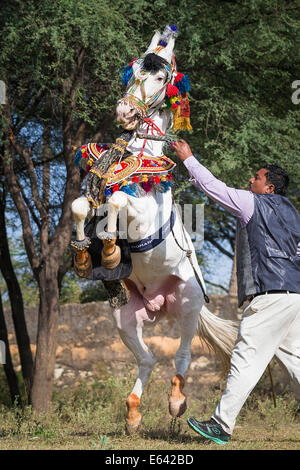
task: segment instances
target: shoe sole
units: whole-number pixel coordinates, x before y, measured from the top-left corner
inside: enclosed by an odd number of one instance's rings
[[[219,439],[209,435],[202,431],[187,420],[187,422],[192,429],[204,437],[209,439],[220,445],[224,445],[228,444],[229,441],[223,441]]]

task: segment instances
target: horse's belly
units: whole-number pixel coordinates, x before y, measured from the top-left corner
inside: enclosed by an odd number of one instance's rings
[[[155,282],[147,285],[143,284],[140,280],[136,279],[134,283],[143,299],[144,304],[146,309],[151,312],[155,312],[162,311],[167,313],[170,309],[170,307],[175,301],[175,292],[178,285],[182,280],[176,276],[170,275],[162,282],[158,284]],[[130,289],[130,282],[128,286]]]

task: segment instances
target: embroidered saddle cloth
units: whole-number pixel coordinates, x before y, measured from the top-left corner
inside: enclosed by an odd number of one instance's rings
[[[108,188],[125,181],[129,183],[135,175],[136,178],[132,182],[147,181],[147,176],[165,176],[169,174],[177,164],[168,157],[164,155],[158,157],[154,156],[146,156],[144,155],[138,156],[131,155],[118,162],[113,163],[109,171],[106,186]],[[107,144],[89,143],[80,147],[75,156],[75,163],[82,168],[88,173],[95,161],[102,157],[109,148]]]

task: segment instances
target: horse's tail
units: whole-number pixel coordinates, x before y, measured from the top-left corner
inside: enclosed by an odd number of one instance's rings
[[[199,316],[197,330],[200,339],[210,350],[214,351],[222,366],[222,371],[224,375],[228,373],[230,366],[230,360],[232,349],[236,341],[239,323],[238,321],[234,321],[223,319],[212,313],[204,306],[203,306]]]

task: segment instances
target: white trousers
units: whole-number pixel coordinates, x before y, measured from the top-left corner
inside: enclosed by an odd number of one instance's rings
[[[262,294],[254,298],[244,311],[240,325],[238,337],[232,352],[230,372],[228,376],[226,388],[217,407],[213,417],[227,433],[231,434],[234,428],[236,419],[247,398],[261,377],[274,355],[290,376],[293,390],[296,398],[300,400],[300,294],[286,293]]]

